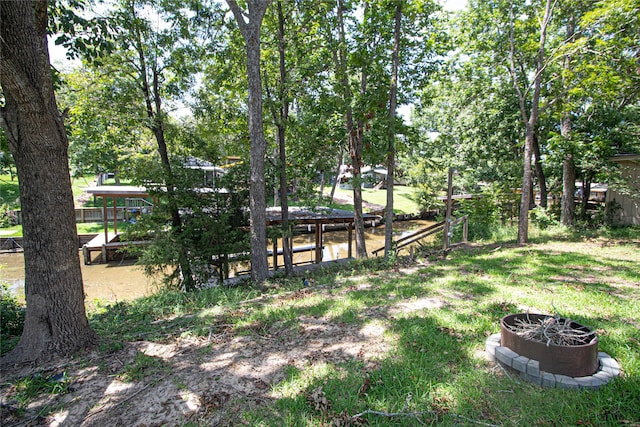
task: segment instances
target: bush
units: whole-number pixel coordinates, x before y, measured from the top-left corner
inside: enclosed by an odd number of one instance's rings
[[[18,224],[18,219],[15,211],[5,204],[1,204],[0,207],[0,228],[9,227],[13,226]]]
[[[529,213],[531,221],[536,225],[539,229],[544,230],[550,227],[550,226],[558,223],[557,219],[553,218],[552,214],[546,209],[542,207],[538,206],[530,211]]]
[[[7,283],[1,283],[0,292],[0,354],[4,354],[10,350],[16,345],[18,340],[22,333],[25,314],[25,308],[23,304],[19,303],[16,297],[10,293]]]
[[[494,237],[494,232],[506,223],[514,214],[514,206],[517,206],[517,195],[510,190],[501,188],[498,184],[491,184],[484,188],[481,193],[481,197],[469,200],[463,200],[460,205],[459,211],[457,216],[469,215],[469,240],[490,239]]]

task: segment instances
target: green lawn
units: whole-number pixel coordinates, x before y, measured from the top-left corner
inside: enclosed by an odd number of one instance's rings
[[[94,223],[77,223],[76,225],[78,234],[91,234],[102,233],[104,230],[104,226],[102,222],[96,222]],[[22,236],[22,225],[16,225],[16,226],[1,228],[0,231],[0,237],[17,237]],[[118,223],[118,230],[121,231],[126,229],[128,223],[120,221]],[[109,232],[113,232],[113,223],[110,221],[108,225]]]
[[[19,186],[17,176],[12,181],[9,174],[0,175],[0,205],[4,204],[8,205],[10,209],[20,209],[19,194]],[[76,198],[84,192],[84,189],[92,183],[94,179],[94,175],[86,175],[75,178],[71,178],[72,188],[74,198]]]
[[[100,354],[76,355],[66,368],[56,363],[56,372],[64,370],[75,390],[54,398],[43,393],[27,401],[24,422],[35,414],[66,414],[68,424],[80,424],[88,408],[98,408],[93,421],[99,424],[115,418],[136,422],[140,405],[161,395],[181,396],[195,405],[187,421],[182,410],[155,422],[165,425],[198,426],[223,425],[280,426],[488,426],[640,426],[640,249],[640,228],[631,228],[586,236],[558,230],[531,233],[531,243],[524,246],[505,241],[459,248],[444,256],[438,252],[427,252],[391,263],[376,259],[337,266],[306,275],[311,286],[303,288],[300,278],[270,280],[264,293],[250,286],[218,287],[191,293],[164,291],[147,298],[93,308],[89,314],[91,324],[101,337]],[[599,349],[616,359],[622,368],[621,376],[597,390],[567,390],[542,387],[521,381],[518,375],[485,359],[486,337],[499,331],[499,320],[505,315],[526,311],[562,315],[598,331]],[[104,384],[123,381],[122,394],[112,402],[104,400]],[[0,386],[3,405],[19,405],[10,393],[16,381]],[[88,392],[94,382],[96,392]]]
[[[414,195],[417,190],[415,188],[406,186],[394,186],[394,213],[399,214],[411,214],[419,212],[419,207],[413,199]],[[362,196],[364,201],[382,206],[386,206],[386,190],[384,189],[377,190],[371,189],[362,189]],[[353,196],[353,191],[351,190],[336,188],[336,194],[351,197]],[[345,205],[345,207],[351,207],[348,209],[353,210],[353,204],[349,205]],[[330,192],[326,192],[327,196]]]
[[[17,178],[14,178],[12,181],[9,174],[0,175],[0,205],[6,205],[10,209],[18,209],[20,205],[19,202],[19,186]]]

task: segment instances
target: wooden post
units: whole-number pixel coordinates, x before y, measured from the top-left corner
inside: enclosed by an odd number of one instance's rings
[[[348,223],[348,257],[349,259],[352,258],[352,223]]]
[[[117,197],[114,196],[113,199],[113,204],[114,204],[113,208],[113,212],[114,218],[113,217],[114,223],[114,234],[117,235]]]
[[[104,230],[105,242],[108,242],[108,220],[107,207],[106,196],[104,195],[102,196],[103,202],[103,207],[102,214],[103,218]]]
[[[320,263],[322,260],[322,229],[321,222],[317,220],[315,222],[315,263]]]
[[[278,264],[277,259],[278,255],[277,246],[277,241],[278,241],[277,237],[274,237],[273,240],[273,264],[274,270],[275,272],[278,268]]]
[[[450,243],[450,239],[449,235],[452,205],[452,183],[453,169],[449,167],[448,176],[448,183],[446,205],[446,213],[444,226],[443,233],[444,231],[443,240],[443,250],[445,251],[449,249]]]
[[[466,243],[468,242],[468,217],[469,216],[465,217],[463,224],[463,242]]]

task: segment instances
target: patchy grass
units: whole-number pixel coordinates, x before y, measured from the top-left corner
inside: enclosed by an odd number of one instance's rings
[[[394,188],[394,213],[399,214],[414,214],[420,211],[418,204],[414,200],[414,195],[418,189],[412,187],[395,185]],[[363,201],[381,206],[386,206],[386,189],[377,190],[371,189],[362,189],[362,195]],[[336,195],[342,195],[348,198],[353,197],[353,191],[351,190],[336,188]],[[337,204],[332,206],[340,209],[353,210],[353,204]],[[325,194],[329,195],[330,188]]]
[[[264,293],[248,286],[209,289],[194,293],[164,292],[147,298],[98,307],[90,315],[91,324],[104,340],[97,355],[86,355],[70,363],[66,370],[72,384],[78,384],[77,392],[64,394],[65,400],[34,398],[23,406],[28,416],[46,405],[61,406],[70,424],[118,422],[199,426],[214,425],[291,426],[366,425],[375,426],[466,425],[534,426],[578,425],[609,426],[640,425],[640,230],[636,228],[579,236],[566,231],[535,234],[530,245],[518,246],[508,242],[466,246],[444,256],[438,252],[425,253],[415,260],[399,259],[393,266],[378,259],[351,262],[347,267],[326,269],[309,276],[310,287],[303,287],[300,278],[270,280]],[[598,390],[545,389],[525,383],[485,359],[484,347],[487,336],[498,331],[500,317],[519,311],[557,313],[598,330],[600,348],[621,363],[622,375]],[[7,386],[0,391],[4,403],[17,399]]]

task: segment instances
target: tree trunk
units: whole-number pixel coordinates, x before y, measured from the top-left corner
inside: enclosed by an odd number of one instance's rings
[[[254,282],[262,283],[268,274],[268,268],[266,242],[266,208],[264,162],[266,151],[266,143],[263,127],[262,96],[262,83],[260,71],[260,29],[264,15],[270,1],[260,0],[248,0],[248,21],[245,21],[244,15],[235,0],[227,0],[245,40],[247,57],[248,99],[248,122],[250,139],[250,220],[251,260],[251,277]]]
[[[341,144],[340,146],[338,156],[337,169],[332,186],[330,194],[330,199],[333,203],[333,199],[335,194],[336,187],[337,187],[339,183],[339,179],[343,162],[343,148]]]
[[[565,226],[570,227],[574,225],[575,213],[575,195],[576,189],[575,185],[576,171],[574,160],[570,147],[566,147],[566,152],[563,159],[563,186],[561,202],[561,224]],[[561,134],[566,143],[570,140],[571,126],[571,120],[569,114],[566,112],[561,124]]]
[[[538,181],[540,192],[540,206],[547,209],[547,202],[548,194],[547,189],[546,180],[542,166],[541,149],[540,151],[539,141],[536,133],[533,140],[533,153],[535,157],[535,170]]]
[[[352,106],[352,94],[347,73],[347,60],[345,27],[343,14],[344,6],[344,0],[338,0],[337,9],[339,41],[338,52],[334,56],[336,63],[338,78],[340,82],[343,93],[343,100],[345,108],[345,125],[348,136],[349,154],[351,160],[354,210],[354,221],[356,252],[356,257],[361,258],[367,257],[362,204],[361,172],[362,162],[362,123],[359,123],[359,129],[355,128]],[[360,89],[363,94],[366,89],[367,79],[366,71],[363,66],[361,77],[361,84]]]
[[[47,21],[47,1],[1,1],[0,6],[0,81],[5,103],[0,112],[0,123],[5,131],[10,149],[17,167],[23,219],[26,313],[23,333],[17,347],[2,359],[2,365],[45,360],[54,356],[67,355],[93,344],[97,338],[89,326],[85,311],[83,285],[78,252],[74,207],[68,163],[68,142],[62,118],[57,109],[50,69],[46,35]]]
[[[542,82],[542,73],[544,69],[544,60],[547,28],[552,16],[553,8],[551,0],[546,0],[544,16],[540,23],[540,34],[537,54],[535,63],[536,71],[534,76],[533,87],[530,104],[530,110],[527,114],[527,95],[529,87],[525,90],[521,89],[518,74],[518,69],[516,65],[514,12],[512,6],[510,10],[510,63],[509,68],[514,88],[518,96],[519,104],[522,120],[525,126],[525,142],[524,157],[523,178],[519,217],[517,243],[522,244],[528,243],[528,215],[532,194],[531,190],[532,176],[531,160],[534,143],[536,125],[539,117],[539,104]]]
[[[364,232],[364,221],[362,191],[362,176],[361,169],[363,165],[362,157],[363,149],[363,133],[364,121],[358,120],[358,129],[353,129],[353,120],[351,120],[351,125],[352,129],[350,133],[353,136],[349,139],[351,144],[350,153],[352,164],[353,186],[354,212],[354,226],[355,234],[356,254],[357,258],[367,258],[366,244],[366,240]],[[361,94],[366,93],[367,79],[367,73],[363,66],[361,77]]]
[[[393,195],[394,189],[395,159],[395,132],[394,128],[397,100],[397,84],[399,60],[399,51],[402,13],[402,2],[398,2],[395,9],[394,44],[392,58],[392,72],[389,99],[389,114],[388,149],[386,163],[387,170],[386,185],[385,232],[385,241],[384,248],[385,258],[391,256],[393,240],[393,205],[394,199]]]
[[[528,216],[531,197],[532,172],[531,163],[532,157],[533,135],[534,130],[531,126],[527,126],[525,141],[524,159],[523,178],[518,227],[518,236],[517,240],[520,245],[528,242]]]
[[[290,243],[290,229],[288,211],[288,195],[286,150],[285,135],[289,112],[289,104],[286,98],[286,83],[287,78],[285,57],[284,28],[284,15],[282,9],[282,2],[278,1],[277,5],[279,30],[278,36],[280,79],[279,101],[280,107],[280,115],[277,128],[279,147],[281,216],[283,235],[282,241],[283,247],[283,255],[285,267],[285,273],[288,277],[293,274],[293,268],[292,253]]]
[[[170,161],[164,131],[164,115],[162,109],[162,100],[160,93],[159,72],[154,66],[152,70],[151,83],[147,71],[147,62],[140,32],[136,31],[135,36],[136,47],[138,55],[140,75],[140,83],[144,96],[147,115],[150,124],[150,128],[156,140],[158,153],[160,157],[163,174],[163,178],[166,188],[168,204],[172,223],[172,229],[178,237],[182,231],[182,225],[177,198],[175,180]],[[195,291],[195,283],[193,279],[191,266],[186,250],[178,249],[178,266],[181,274],[183,291]],[[130,13],[135,16],[134,4],[130,4]],[[176,244],[181,245],[178,238]]]
[[[565,152],[563,160],[563,186],[561,202],[561,224],[565,226],[570,227],[574,225],[575,213],[575,186],[576,172],[571,139],[572,126],[570,110],[566,108],[561,121],[561,135],[563,142]],[[573,38],[575,31],[575,16],[571,15],[567,24],[567,39]],[[566,78],[563,77],[563,86],[565,90],[564,97],[564,101],[567,105],[571,106],[571,100],[567,86]],[[571,71],[571,54],[564,57],[563,68],[567,71]]]

